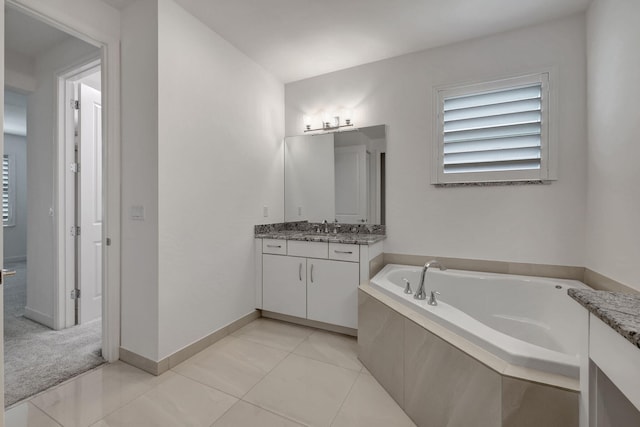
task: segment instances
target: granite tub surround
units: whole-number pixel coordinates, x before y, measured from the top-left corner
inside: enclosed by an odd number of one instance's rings
[[[568,294],[590,312],[612,328],[635,346],[640,349],[640,295],[632,294],[627,294],[605,291],[569,289]]]
[[[511,365],[449,331],[410,310],[366,284],[361,284],[359,291],[359,320],[358,353],[362,363],[418,426],[444,425],[449,426],[484,426],[499,427],[532,426],[578,427],[578,381],[568,378]]]
[[[386,229],[385,225],[353,224],[340,224],[339,233],[333,233],[334,228],[334,224],[328,224],[329,233],[317,232],[318,229],[323,230],[326,225],[319,223],[310,223],[306,221],[301,221],[297,222],[290,222],[259,225],[254,226],[254,238],[306,241],[369,245],[384,240]]]

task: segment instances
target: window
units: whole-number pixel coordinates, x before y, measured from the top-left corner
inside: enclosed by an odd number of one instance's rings
[[[3,154],[2,171],[2,217],[4,226],[11,226],[15,225],[14,213],[15,199],[15,185],[13,159],[9,154]]]
[[[485,83],[464,86],[441,88],[437,90],[438,113],[437,117],[432,184],[477,183],[513,181],[545,181],[551,179],[552,174],[549,169],[549,72]]]

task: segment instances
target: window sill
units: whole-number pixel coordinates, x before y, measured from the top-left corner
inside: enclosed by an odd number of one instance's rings
[[[439,188],[462,187],[480,187],[503,186],[511,186],[534,185],[546,185],[551,184],[552,181],[548,180],[523,180],[519,181],[506,181],[484,182],[466,182],[452,183],[441,183],[431,184],[435,187]]]

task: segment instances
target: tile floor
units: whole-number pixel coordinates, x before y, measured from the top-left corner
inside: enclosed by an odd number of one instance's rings
[[[239,426],[334,426],[401,427],[415,425],[359,362],[356,355],[356,342],[353,338],[272,320],[261,318],[228,336],[159,377],[155,377],[121,362],[104,366],[41,394],[9,410],[6,414],[6,427],[113,427],[120,426],[151,427],[202,426],[206,427]]]

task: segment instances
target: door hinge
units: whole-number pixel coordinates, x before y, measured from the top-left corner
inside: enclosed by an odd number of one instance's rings
[[[75,289],[70,292],[70,298],[73,300],[79,299],[81,295],[80,289]]]
[[[71,100],[71,108],[75,110],[79,110],[80,106],[80,101],[78,100]]]
[[[75,162],[70,164],[70,169],[72,173],[78,173],[79,171],[79,163],[78,163]]]
[[[72,226],[70,232],[71,236],[74,237],[80,236],[80,227],[78,226]]]

